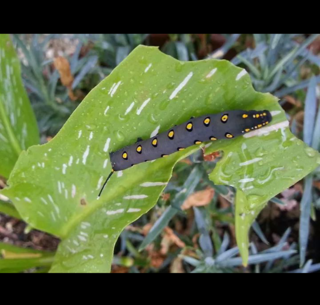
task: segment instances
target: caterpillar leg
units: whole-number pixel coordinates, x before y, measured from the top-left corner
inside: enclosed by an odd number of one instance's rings
[[[98,198],[99,199],[108,181],[111,177],[114,172],[113,168],[111,172],[109,175],[103,185],[99,193]]]

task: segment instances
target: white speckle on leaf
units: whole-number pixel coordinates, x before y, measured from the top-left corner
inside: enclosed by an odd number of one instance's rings
[[[102,254],[100,254],[101,259],[104,255]]]
[[[82,221],[81,226],[84,230],[86,227],[90,227],[91,225],[91,224],[87,222],[83,222]]]
[[[249,160],[245,162],[240,163],[239,165],[241,166],[245,166],[250,164],[255,163],[263,159],[261,158],[256,158]]]
[[[254,186],[248,186],[250,187],[240,188],[243,190],[249,190],[254,188]]]
[[[107,138],[104,148],[104,152],[107,152],[109,148],[110,140],[112,139],[108,138]]]
[[[31,201],[28,197],[24,197],[24,200],[27,202],[31,203]]]
[[[82,134],[82,130],[80,130],[78,134],[78,139],[80,139]]]
[[[108,215],[112,215],[120,213],[123,213],[124,209],[117,209],[119,210],[107,211],[106,214]]]
[[[251,182],[255,180],[254,178],[243,178],[245,179],[240,179],[239,182],[244,183]]]
[[[46,206],[48,204],[46,200],[45,199],[41,197],[40,199]]]
[[[212,69],[207,75],[206,78],[209,78],[214,75],[217,70],[217,68]]]
[[[79,243],[75,240],[73,240],[73,243],[77,246],[79,246]]]
[[[72,192],[71,195],[72,193],[72,198],[74,198],[76,194],[76,187],[73,183],[72,188]]]
[[[284,167],[279,167],[272,169],[269,175],[266,179],[262,180],[258,179],[258,183],[263,184],[269,181],[272,177],[273,172],[276,171],[284,169]]]
[[[146,67],[145,72],[145,73],[149,70],[152,65],[152,63],[151,63]]]
[[[103,176],[101,176],[98,182],[97,187],[97,189],[98,191],[101,187],[103,180]]]
[[[137,208],[130,208],[126,211],[129,213],[138,212],[142,210],[138,208]]]
[[[90,148],[89,144],[86,149],[86,150],[83,155],[82,162],[84,164],[86,164],[87,158],[89,154]]]
[[[170,100],[174,98],[178,93],[187,83],[191,78],[193,76],[193,72],[190,72],[187,76],[178,86],[172,93],[169,98]]]
[[[0,199],[4,201],[9,201],[9,198],[1,194],[0,195]],[[19,199],[18,201],[20,201]]]
[[[127,200],[134,199],[143,199],[149,197],[146,195],[132,195],[128,196],[122,197]]]
[[[108,167],[107,166],[108,160],[107,158],[104,162],[103,167],[104,168]]]
[[[105,116],[110,108],[110,106],[107,106],[104,112],[104,114]]]
[[[123,172],[122,171],[118,171],[117,176],[117,177],[121,177],[123,174]]]
[[[121,83],[121,81],[119,81],[112,90],[110,94],[111,96],[112,98],[113,96],[117,90],[119,86]]]
[[[56,218],[53,212],[49,213],[51,214],[53,221],[56,221]]]
[[[79,164],[80,160],[79,157],[76,162],[76,164]]]
[[[152,138],[153,137],[157,135],[159,131],[160,127],[160,126],[161,125],[157,126],[155,130],[152,132],[150,137]]]
[[[103,236],[105,239],[108,239],[109,236],[107,234]]]
[[[53,198],[52,198],[50,194],[48,194],[48,197],[52,204],[53,203],[54,204]]]
[[[61,195],[61,182],[59,181],[57,182],[58,186],[58,190]]]
[[[71,166],[72,166],[73,160],[73,156],[70,156],[68,165]]]
[[[148,98],[148,99],[144,101],[142,105],[141,105],[139,109],[138,108],[136,114],[139,115],[140,115],[142,111],[149,102],[151,99],[152,98]]]
[[[78,239],[82,241],[86,241],[87,240],[84,236],[78,235]]]
[[[167,182],[146,182],[141,184],[140,185],[140,186],[145,187],[161,186],[167,185]]]
[[[272,111],[270,112],[272,116],[275,116],[281,113],[281,111]]]
[[[65,189],[65,198],[68,199],[68,191],[69,190]]]
[[[88,234],[84,232],[81,231],[80,234],[84,236],[88,237]]]
[[[42,212],[38,211],[37,210],[37,214],[41,216],[42,217],[44,217],[44,214]]]
[[[64,164],[62,166],[62,172],[65,176],[66,172],[67,166],[68,165]]]
[[[115,86],[116,84],[115,82],[111,87],[108,93],[110,96],[110,94]]]
[[[89,258],[93,259],[94,257],[92,255],[88,255],[88,259]]]
[[[116,206],[120,206],[122,204],[120,203],[115,203]]]
[[[93,132],[90,132],[89,139],[90,140],[92,140],[93,136]]]
[[[132,109],[134,105],[134,102],[132,102],[126,110],[125,115],[127,115]]]
[[[244,68],[240,73],[239,72],[236,78],[236,81],[240,80],[243,76],[247,74],[247,72]]]
[[[14,198],[18,201],[20,201],[20,198],[16,197]],[[2,196],[3,196],[3,195],[2,194]]]

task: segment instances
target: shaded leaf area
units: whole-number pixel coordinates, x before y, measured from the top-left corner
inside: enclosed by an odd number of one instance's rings
[[[284,115],[274,96],[255,92],[252,88],[249,77],[243,69],[237,68],[227,61],[207,60],[196,62],[180,62],[160,52],[156,48],[139,46],[104,80],[95,87],[87,96],[55,138],[47,144],[39,147],[33,147],[22,153],[8,183],[10,187],[2,192],[12,200],[23,218],[33,227],[53,234],[63,239],[59,247],[51,272],[109,272],[115,243],[122,229],[152,208],[171,176],[172,168],[177,161],[196,151],[200,146],[195,146],[162,159],[140,164],[113,175],[100,199],[97,199],[98,192],[111,169],[108,153],[130,144],[135,143],[138,137],[146,139],[173,126],[184,122],[191,117],[235,109],[268,109],[278,114],[270,127],[275,130],[288,125],[283,124]],[[248,142],[263,139],[271,146],[279,146],[278,139],[282,139],[283,132],[274,132],[270,135],[271,141],[263,137],[241,138],[226,142],[218,141],[210,146],[211,151],[223,149],[225,154],[229,155],[232,148],[234,155],[240,155],[244,145],[251,146]],[[248,167],[235,164],[233,170],[240,176],[244,176]],[[317,163],[312,157],[312,165],[303,164],[304,173]],[[239,207],[242,208],[246,201],[244,195]],[[258,199],[255,203],[256,212],[261,203]],[[262,172],[270,166],[261,164]],[[227,184],[234,181],[228,180],[218,182]],[[241,250],[244,260],[246,260],[246,252]],[[300,166],[298,159],[296,166]]]
[[[8,178],[12,169],[16,162],[21,151],[26,149],[30,146],[39,143],[39,139],[37,123],[24,87],[21,78],[20,63],[8,34],[1,34],[0,37],[0,175]]]

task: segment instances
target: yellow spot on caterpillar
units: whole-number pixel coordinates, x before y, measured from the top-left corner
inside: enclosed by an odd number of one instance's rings
[[[261,128],[262,126],[262,124],[258,124],[258,128]]]
[[[251,130],[248,128],[244,130],[247,132],[249,132]]]
[[[268,120],[267,122],[266,120],[265,124],[269,124]]]
[[[263,115],[264,116],[268,115],[264,112]]]
[[[210,140],[214,141],[218,139],[215,137],[210,137]]]
[[[167,157],[169,155],[165,154],[162,154],[161,157]]]
[[[228,138],[233,138],[234,136],[232,134],[228,133],[227,132],[225,136]]]
[[[179,146],[178,151],[181,151],[185,149],[185,148],[180,147]]]
[[[152,140],[152,144],[155,148],[157,146],[158,140],[156,138]]]
[[[257,126],[253,127],[256,129],[257,129]]]
[[[174,131],[172,130],[168,133],[168,137],[171,139],[175,138],[174,137]]]
[[[257,115],[253,115],[253,118],[257,117],[255,116]]]
[[[259,118],[261,116],[258,114],[257,113],[256,118]]]
[[[247,114],[243,114],[242,117],[243,118],[247,118],[249,116]]]
[[[137,152],[140,153],[141,153],[142,149],[142,147],[140,144],[136,149]]]
[[[201,144],[203,142],[201,141],[196,140],[195,142],[194,140],[194,144]]]
[[[209,118],[205,118],[203,122],[204,122],[204,125],[208,126],[210,123],[210,118],[208,117]]]
[[[225,123],[228,119],[228,115],[224,115],[221,117],[221,121]]]
[[[191,131],[193,127],[193,124],[192,123],[188,123],[186,126],[186,129],[189,131]]]
[[[122,155],[123,159],[126,159],[124,160],[128,159],[128,155],[125,151]]]

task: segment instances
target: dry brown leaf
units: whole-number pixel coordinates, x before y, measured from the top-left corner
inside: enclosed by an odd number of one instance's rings
[[[188,164],[189,165],[193,164],[192,163],[188,158],[186,158],[179,161],[179,162]]]
[[[162,199],[162,200],[167,201],[170,199],[170,193],[164,193],[161,195]]]
[[[142,229],[142,233],[145,237],[147,235],[152,227],[152,224],[149,223],[145,225]]]
[[[301,108],[302,105],[300,101],[295,99],[295,98],[289,95],[285,96],[284,95],[283,100],[284,100],[289,103],[299,108]]]
[[[128,267],[120,266],[115,265],[115,266],[112,267],[112,269],[111,273],[128,273],[129,269]]]
[[[207,189],[200,191],[194,193],[187,198],[184,202],[181,207],[182,210],[185,210],[190,208],[194,206],[204,206],[210,203],[214,196],[215,191],[214,190],[213,188],[208,187]]]
[[[173,244],[179,247],[179,248],[183,248],[185,247],[185,243],[179,239],[179,237],[175,235],[172,229],[168,227],[165,227],[164,231],[164,235],[161,242],[161,248],[160,253],[163,255],[167,253],[171,245],[173,245]]]

